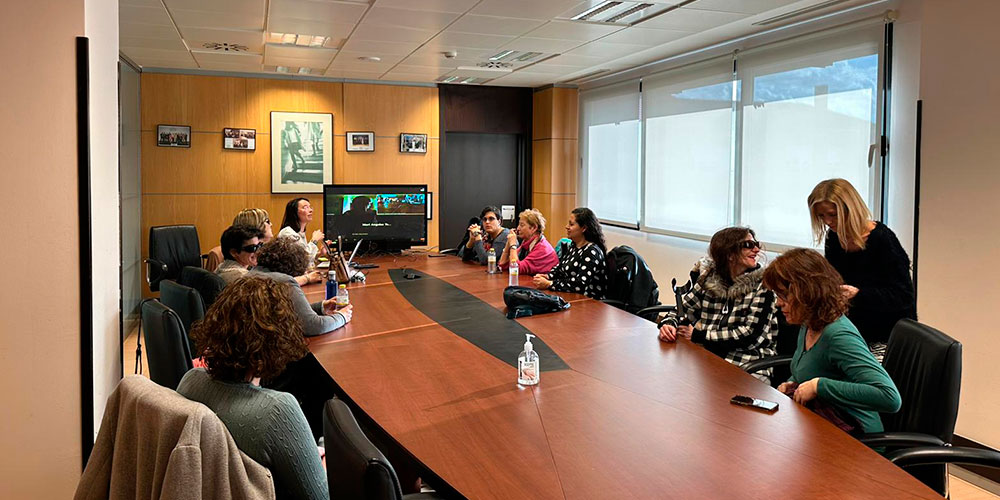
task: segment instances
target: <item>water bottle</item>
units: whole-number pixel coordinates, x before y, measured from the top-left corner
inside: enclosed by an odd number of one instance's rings
[[[495,249],[491,247],[488,252],[488,256],[487,273],[492,274],[497,273],[497,261]]]
[[[328,275],[326,283],[326,300],[330,299],[336,296],[337,292],[337,284],[336,279],[329,279],[333,276]]]
[[[519,283],[518,279],[519,273],[519,263],[517,253],[517,245],[512,245],[509,250],[510,259],[509,262],[509,286],[517,286]]]
[[[337,291],[335,304],[338,309],[345,307],[349,305],[349,295],[345,284],[340,284]]]

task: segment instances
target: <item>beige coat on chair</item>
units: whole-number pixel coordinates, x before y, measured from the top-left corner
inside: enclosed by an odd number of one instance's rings
[[[275,499],[273,480],[269,471],[239,451],[225,426],[211,410],[202,404],[188,400],[174,391],[160,386],[141,376],[128,376],[123,379],[109,398],[95,446],[77,489],[74,499],[234,499]]]

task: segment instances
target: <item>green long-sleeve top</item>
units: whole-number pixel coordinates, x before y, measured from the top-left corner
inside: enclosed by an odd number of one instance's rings
[[[894,413],[900,409],[901,400],[898,390],[884,369],[871,354],[857,329],[846,316],[842,316],[824,328],[818,340],[810,349],[806,350],[806,327],[800,330],[797,346],[791,364],[792,382],[802,383],[818,377],[817,391],[819,398],[834,405],[856,418],[865,433],[884,431],[878,412]]]

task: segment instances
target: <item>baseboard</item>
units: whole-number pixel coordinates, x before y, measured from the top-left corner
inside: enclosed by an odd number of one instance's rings
[[[1000,469],[993,468],[974,465],[949,465],[949,472],[959,478],[997,495],[1000,495]],[[960,447],[965,447],[995,451],[999,450],[958,435],[954,435],[952,442],[953,446]]]

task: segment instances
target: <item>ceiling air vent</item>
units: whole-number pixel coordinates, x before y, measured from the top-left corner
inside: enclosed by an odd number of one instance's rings
[[[222,52],[245,52],[250,51],[248,47],[244,45],[234,44],[228,43],[208,42],[203,44],[203,47],[210,50]]]
[[[653,16],[658,15],[665,11],[676,7],[675,5],[653,2],[643,2],[608,0],[595,4],[591,3],[580,12],[568,19],[572,21],[591,23],[629,26],[645,20]]]
[[[477,64],[478,67],[490,69],[503,69],[510,68],[514,65],[510,63],[498,61],[488,61],[486,62],[482,62]]]

